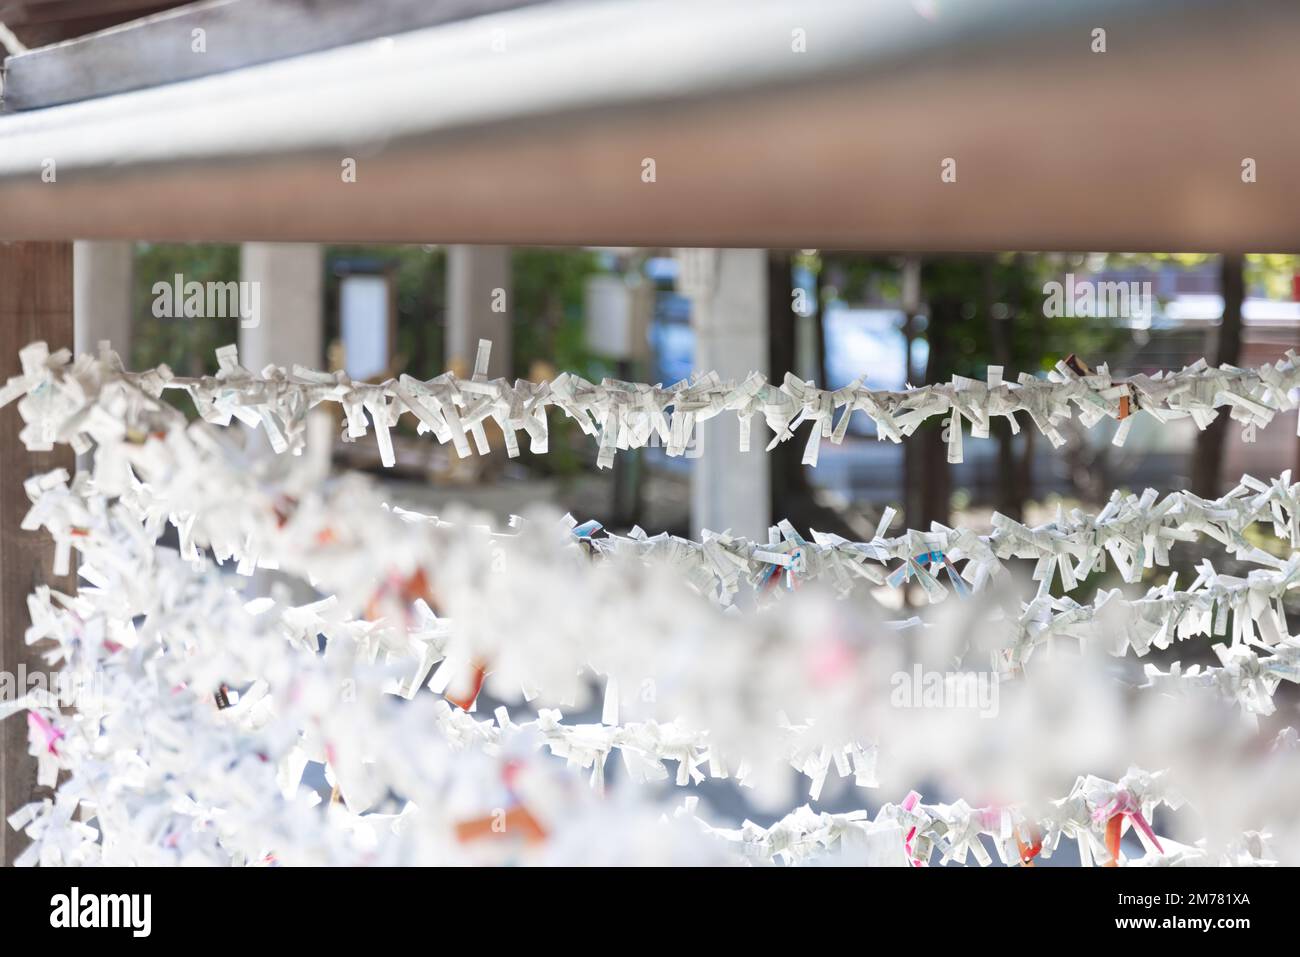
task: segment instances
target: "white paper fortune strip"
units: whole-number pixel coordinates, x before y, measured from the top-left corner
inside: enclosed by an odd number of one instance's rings
[[[25,525],[53,533],[60,567],[79,551],[84,584],[73,597],[37,590],[28,640],[55,639],[50,661],[99,684],[99,696],[66,715],[36,694],[21,702],[44,781],[68,771],[53,800],[21,809],[8,822],[34,839],[23,863],[401,863],[482,859],[464,848],[500,814],[522,837],[581,833],[589,845],[593,820],[615,808],[619,816],[602,835],[635,834],[657,815],[655,802],[591,804],[529,756],[540,745],[602,782],[606,756],[618,750],[633,780],[666,777],[665,760],[677,760],[681,785],[707,775],[744,777],[750,752],[776,756],[812,777],[814,799],[830,766],[868,786],[874,782],[874,750],[856,744],[871,673],[900,666],[901,645],[858,640],[886,623],[790,600],[749,618],[665,599],[673,582],[632,545],[608,547],[604,570],[563,560],[597,546],[586,536],[536,523],[509,537],[512,553],[498,575],[489,571],[502,538],[385,512],[365,483],[343,482],[321,492],[309,480],[230,468],[231,447],[154,399],[159,374],[131,378],[109,357],[72,366],[28,348],[22,376],[0,398],[20,395],[28,446],[97,444],[95,476],[41,475],[27,484],[34,505]],[[1134,602],[1108,592],[1086,607],[1041,591],[1022,611],[1016,637],[999,650],[1001,662],[1018,671],[1045,636],[1105,639],[1119,655],[1233,625],[1233,645],[1218,647],[1219,669],[1147,669],[1149,686],[1183,695],[1207,686],[1253,713],[1268,714],[1278,681],[1297,677],[1297,647],[1278,604],[1300,567],[1242,544],[1245,525],[1269,517],[1294,540],[1294,502],[1286,475],[1271,487],[1250,480],[1217,504],[1183,497],[1163,505],[1188,526],[1196,509],[1213,510],[1196,528],[1260,567],[1243,579],[1218,575],[1207,561],[1190,589],[1179,592],[1173,580]],[[1118,834],[1131,823],[1158,852],[1143,863],[1182,863],[1206,859],[1209,849],[1160,844],[1146,817],[1168,797],[1161,776],[1133,771],[1117,784],[1088,777],[1047,810],[904,802],[865,824],[865,816],[824,816],[802,809],[773,828],[718,832],[695,859],[792,860],[832,845],[872,860],[908,860],[988,861],[980,835],[992,836],[1003,861],[1024,860],[1022,845],[1053,849],[1062,835],[1078,838],[1084,863],[1118,857]],[[1081,547],[1136,569],[1161,560],[1172,519],[1140,515],[1145,502],[1114,501],[1097,519],[1076,514],[1048,529],[1000,528],[986,538],[943,540],[971,564],[1029,553],[1041,583],[1078,574]],[[417,691],[424,683],[446,692],[468,669],[475,696],[488,660],[503,687],[572,700],[593,674],[607,679],[603,724],[567,725],[550,709],[518,725],[500,711],[494,725]],[[281,567],[327,589],[334,597],[294,608],[275,598],[241,600],[208,557],[252,569]],[[236,401],[230,413],[265,426],[282,449],[303,391],[291,381],[271,405]],[[682,719],[620,722],[620,700],[643,675],[664,680],[657,701]],[[340,802],[312,810],[320,796],[299,784],[310,762],[322,764]],[[1262,838],[1251,833],[1212,858],[1238,864],[1266,860]],[[798,714],[822,713],[817,722],[755,721],[739,703],[769,715],[785,702]],[[910,533],[886,545],[881,527],[876,538],[922,572],[913,544],[936,545]],[[440,620],[429,606],[439,588],[474,611]],[[781,568],[780,550],[794,542],[784,530],[759,562]],[[153,545],[168,523],[179,531],[180,554]],[[686,550],[716,564],[721,543],[708,538]],[[380,423],[386,407],[365,397],[359,403]],[[473,801],[446,800],[469,788]]]
[[[835,814],[815,811],[805,804],[766,829],[747,821],[738,829],[713,828],[696,818],[696,798],[687,798],[681,812],[705,831],[737,847],[746,858],[758,864],[780,859],[790,863],[806,863],[837,849],[847,863],[870,866],[922,866],[934,862],[964,865],[971,856],[983,867],[993,862],[981,837],[990,838],[1003,865],[1017,865],[1051,858],[1063,839],[1076,839],[1082,866],[1114,862],[1142,866],[1206,865],[1249,866],[1269,865],[1267,838],[1258,832],[1246,832],[1215,860],[1205,848],[1179,844],[1156,834],[1149,823],[1154,810],[1163,805],[1175,810],[1184,802],[1169,789],[1163,773],[1151,774],[1132,767],[1117,783],[1092,776],[1080,777],[1067,796],[1038,809],[1015,806],[972,807],[964,801],[947,804],[922,804],[914,791],[902,804],[884,804],[873,818],[864,810]],[[1118,845],[1119,836],[1130,826],[1139,839],[1145,856],[1130,861]]]
[[[158,414],[146,404],[167,389],[186,390],[204,419],[224,426],[233,418],[264,428],[277,451],[303,448],[307,411],[323,402],[336,402],[345,413],[347,438],[361,438],[373,426],[384,466],[395,462],[389,431],[406,412],[418,419],[418,429],[454,446],[460,456],[489,451],[483,424],[489,417],[500,427],[510,456],[518,455],[518,431],[527,433],[533,453],[548,451],[547,408],[556,406],[598,440],[598,466],[610,467],[616,452],[662,442],[669,455],[681,455],[694,442],[696,424],[730,411],[745,424],[759,413],[774,434],[767,449],[789,439],[803,422],[813,423],[802,461],[815,466],[821,439],[842,442],[852,413],[861,411],[876,424],[878,435],[898,443],[931,417],[950,417],[949,462],[960,462],[963,421],[971,424],[972,436],[987,437],[992,419],[1003,415],[1018,433],[1017,412],[1024,412],[1055,447],[1065,443],[1058,426],[1075,417],[1088,429],[1107,418],[1120,422],[1113,442],[1122,444],[1138,411],[1164,422],[1189,417],[1203,430],[1225,407],[1243,427],[1265,427],[1277,413],[1297,408],[1293,392],[1300,384],[1300,358],[1290,351],[1275,363],[1254,369],[1208,366],[1203,359],[1178,371],[1114,379],[1104,364],[1094,371],[1076,361],[1061,361],[1044,380],[1022,373],[1016,383],[1002,379],[1002,367],[990,367],[988,382],[954,375],[952,381],[896,391],[870,389],[859,380],[832,392],[788,374],[778,386],[756,371],[738,383],[707,372],[668,386],[604,380],[597,385],[569,372],[547,382],[485,378],[489,342],[481,341],[475,375],[465,380],[449,372],[423,382],[407,375],[380,383],[353,382],[346,374],[270,366],[256,373],[241,367],[234,344],[218,349],[219,374],[197,378],[176,377],[166,366],[143,373],[126,373],[118,356],[102,344],[99,356],[73,359],[66,349],[50,355],[44,343],[33,343],[22,351],[23,372],[0,389],[0,404],[27,395],[29,414],[62,413],[40,426],[40,438],[52,441],[54,429],[77,431],[79,409],[93,403],[99,390],[124,383],[139,393],[132,412]]]
[[[162,600],[137,633],[130,617],[104,620],[93,607],[120,603],[120,592],[88,588],[62,614],[60,653],[72,668],[95,656],[105,684],[70,717],[34,698],[29,703],[32,746],[50,777],[59,770],[71,772],[55,800],[22,808],[11,820],[35,840],[23,863],[199,863],[411,861],[412,848],[449,850],[449,832],[462,835],[464,827],[429,819],[412,800],[397,814],[366,814],[387,785],[420,794],[421,781],[465,773],[464,762],[431,749],[422,729],[439,726],[462,749],[506,750],[520,728],[498,711],[496,730],[442,704],[395,711],[376,706],[378,671],[356,671],[357,651],[345,632],[312,617],[328,613],[330,602],[270,615],[263,599],[243,605],[220,586],[194,587],[207,577],[161,550],[154,555],[151,579],[163,583]],[[838,850],[852,862],[884,864],[938,860],[991,862],[979,836],[991,836],[1004,863],[1050,855],[1063,836],[1078,840],[1083,863],[1112,858],[1121,828],[1132,822],[1158,863],[1192,863],[1206,857],[1204,849],[1165,850],[1147,822],[1156,804],[1179,805],[1158,776],[1132,771],[1118,782],[1081,778],[1068,797],[1044,810],[954,804],[885,806],[869,824],[864,813],[819,816],[803,808],[766,831],[747,824],[737,832],[702,827],[751,862],[784,859],[795,862]],[[693,763],[690,737],[667,740],[662,729],[575,728],[563,733],[555,716],[544,712],[533,728],[552,751],[585,768],[619,745],[635,779],[663,778],[663,756]],[[291,801],[309,759],[326,763],[347,809],[331,816],[372,830],[363,846],[313,832],[311,802]],[[200,690],[221,674],[263,674],[224,711]],[[328,654],[318,658],[295,640],[320,630],[331,639]],[[1260,863],[1259,835],[1247,835],[1246,851],[1229,849],[1235,863]],[[177,804],[168,781],[184,789],[186,800]],[[269,642],[268,626],[291,640]],[[157,844],[140,830],[143,821],[162,841]],[[283,733],[295,726],[309,730],[305,738]],[[414,740],[420,746],[389,753],[394,746]],[[105,754],[120,756],[122,768],[101,760]],[[890,848],[885,831],[900,839],[901,847]],[[96,624],[110,626],[89,643]],[[374,837],[375,826],[390,836],[387,842]],[[340,699],[340,679],[353,690]],[[547,826],[560,826],[553,806]],[[221,822],[214,834],[199,823]]]
[[[743,573],[758,588],[781,566],[805,579],[825,578],[839,587],[856,580],[884,583],[887,571],[873,562],[912,556],[887,577],[892,584],[915,575],[934,601],[947,595],[947,588],[924,567],[944,560],[952,583],[969,580],[975,592],[1004,572],[1003,554],[1035,559],[1040,592],[1022,608],[993,663],[1004,674],[1018,673],[1035,649],[1055,637],[1095,643],[1118,657],[1199,635],[1231,634],[1233,641],[1273,646],[1287,638],[1280,598],[1299,581],[1297,560],[1286,562],[1246,543],[1242,533],[1257,520],[1271,520],[1277,533],[1294,535],[1298,487],[1286,475],[1268,485],[1246,476],[1235,490],[1210,503],[1185,493],[1115,497],[1096,518],[1076,510],[1034,529],[1000,518],[991,536],[942,528],[885,538],[886,517],[872,542],[852,543],[829,537],[809,543],[782,522],[766,547],[720,535],[698,543],[671,537],[592,538],[592,524],[576,527],[566,542],[596,548],[603,556],[665,562],[703,593],[725,601]],[[249,575],[258,566],[285,570],[326,588],[358,613],[385,596],[429,597],[426,584],[440,576],[436,541],[416,524],[450,533],[445,523],[407,511],[382,512],[379,493],[362,481],[341,482],[320,494],[303,494],[292,480],[263,480],[230,458],[237,453],[200,423],[188,426],[173,417],[156,441],[123,441],[120,432],[97,430],[96,485],[102,490],[117,489],[155,535],[168,520],[178,529],[182,553],[198,562],[203,548]],[[1177,577],[1136,600],[1105,590],[1086,606],[1046,592],[1058,571],[1066,589],[1111,558],[1132,579],[1146,566],[1167,562],[1169,545],[1201,533],[1226,544],[1242,560],[1263,566],[1244,579],[1217,574],[1207,560],[1189,589],[1176,591]],[[45,515],[60,502],[57,475],[45,496],[35,495],[30,527],[47,526],[64,552],[85,542],[84,504],[68,503],[71,513],[55,519]],[[1248,713],[1270,713],[1272,703],[1253,691],[1260,686],[1235,684],[1237,700]],[[383,555],[391,586],[374,591],[375,555]],[[535,665],[523,669],[525,687],[545,686],[538,673]],[[463,661],[488,654],[488,648],[464,650]],[[490,618],[499,606],[490,602],[477,618]],[[954,575],[952,561],[966,562],[961,576]],[[548,662],[559,651],[553,644],[544,651]],[[591,666],[587,659],[572,661],[575,668]],[[1275,676],[1265,665],[1266,678],[1276,687]],[[518,535],[495,536],[503,544]]]

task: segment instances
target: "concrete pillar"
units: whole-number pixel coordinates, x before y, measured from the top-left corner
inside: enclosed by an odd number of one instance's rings
[[[255,373],[269,364],[289,367],[296,363],[315,369],[324,369],[324,248],[318,244],[246,243],[241,248],[240,277],[242,298],[246,283],[258,284],[251,292],[257,305],[255,325],[241,317],[238,342],[240,363]],[[336,406],[324,403],[309,412],[304,460],[298,464],[321,478],[329,472],[332,458],[334,436],[338,434]],[[269,595],[277,584],[287,586],[294,602],[309,602],[312,591],[305,581],[278,571],[259,569],[249,587],[249,595]],[[270,449],[263,430],[257,430],[266,451]]]
[[[323,247],[315,244],[247,243],[241,247],[241,283],[257,283],[255,295],[259,307],[255,326],[240,322],[239,353],[242,366],[257,372],[268,364],[287,366],[298,363],[317,370],[324,365],[324,272]]]
[[[678,257],[683,266],[679,289],[692,299],[692,322],[695,333],[694,369],[701,372],[715,369],[723,379],[742,379],[754,371],[764,371],[768,363],[767,256],[764,250],[699,250],[679,250]],[[770,518],[770,480],[768,456],[764,449],[769,436],[758,416],[751,421],[750,451],[739,452],[739,424],[735,413],[725,413],[702,424],[697,434],[700,446],[692,467],[692,527],[697,534],[701,527],[765,540]]]
[[[512,364],[510,248],[502,246],[451,245],[446,251],[447,315],[446,357],[449,368],[467,376],[472,371],[480,339],[491,339],[492,347],[488,374],[490,378],[511,377]]]
[[[133,267],[134,243],[130,241],[76,241],[73,245],[73,289],[74,351],[78,354],[95,352],[100,341],[107,340],[122,358],[125,365],[131,369],[131,355],[133,316]]]

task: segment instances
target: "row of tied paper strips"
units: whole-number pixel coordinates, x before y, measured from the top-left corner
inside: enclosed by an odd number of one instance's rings
[[[1273,727],[1279,685],[1300,679],[1300,643],[1290,637],[1282,604],[1300,565],[1247,544],[1247,530],[1264,523],[1294,548],[1300,531],[1300,485],[1247,479],[1222,499],[1116,495],[1097,516],[1075,511],[1037,529],[999,518],[988,536],[939,527],[890,537],[888,515],[870,543],[799,534],[783,522],[763,544],[707,532],[701,542],[635,532],[623,538],[543,514],[504,533],[385,507],[378,488],[354,475],[333,481],[252,452],[221,428],[233,416],[265,426],[274,447],[298,449],[310,405],[339,400],[354,433],[364,408],[384,443],[400,402],[420,407],[421,428],[478,436],[487,416],[545,438],[545,405],[555,404],[620,447],[640,444],[629,395],[672,435],[748,396],[782,437],[809,415],[774,396],[825,406],[879,410],[905,435],[944,401],[977,423],[1020,408],[1048,427],[1075,403],[1096,422],[1119,389],[1128,409],[1202,417],[1205,382],[1232,383],[1207,406],[1230,404],[1251,423],[1284,408],[1293,360],[1265,372],[1193,369],[1132,384],[1071,378],[1076,362],[1047,384],[934,387],[906,394],[820,393],[703,378],[675,390],[562,378],[541,386],[484,380],[439,379],[368,386],[298,369],[249,373],[224,349],[218,378],[177,381],[165,369],[131,375],[110,351],[76,359],[33,343],[0,400],[19,399],[27,447],[95,450],[93,472],[34,476],[27,527],[54,537],[56,575],[76,564],[81,586],[71,596],[41,587],[29,600],[31,631],[62,683],[0,707],[28,718],[32,748],[54,797],[17,810],[8,823],[32,838],[23,863],[451,863],[492,861],[645,863],[814,862],[888,864],[1046,860],[1066,841],[1084,863],[1263,863],[1294,848],[1294,732]],[[1086,605],[1050,594],[1114,563],[1125,582],[1168,560],[1171,544],[1203,538],[1219,542],[1249,574],[1221,575],[1206,561],[1187,590],[1172,579],[1137,598],[1106,590]],[[735,778],[774,824],[711,827],[688,788],[708,778]],[[935,607],[924,620],[890,621],[872,594],[915,577]],[[1212,634],[1219,665],[1138,669],[1137,657]],[[806,775],[809,799],[874,805],[875,812],[792,811],[791,766]],[[1024,603],[1010,589],[1010,558],[1032,559],[1039,592]],[[193,423],[159,397],[166,386],[186,388],[206,420]],[[251,600],[238,576],[277,569],[282,581]],[[587,708],[594,688],[604,695],[598,724],[564,715]],[[926,803],[912,785],[940,794],[968,794],[972,802]],[[292,580],[327,597],[294,605]],[[978,710],[945,698],[970,684]],[[475,707],[485,695],[504,703],[486,720]]]

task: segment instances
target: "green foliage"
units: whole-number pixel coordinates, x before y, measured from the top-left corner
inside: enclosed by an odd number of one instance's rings
[[[579,249],[519,248],[512,255],[513,295],[512,307],[514,372],[518,376],[527,376],[533,362],[542,361],[567,370],[587,371],[592,359],[586,348],[583,315],[585,280],[600,269],[597,254]]]
[[[1300,256],[1289,254],[1247,254],[1245,274],[1248,290],[1257,289],[1270,298],[1279,299],[1291,299],[1293,294],[1293,278],[1300,270]]]
[[[1300,256],[1292,254],[1252,253],[1245,255],[1245,277],[1248,294],[1255,293],[1274,299],[1291,299],[1293,278],[1300,269]],[[1106,255],[1105,260],[1107,264],[1123,268],[1140,267],[1153,264],[1174,263],[1185,268],[1200,266],[1219,258],[1218,254],[1196,253],[1120,253]]]
[[[1131,340],[1131,332],[1105,317],[1048,317],[1044,309],[1044,285],[1070,269],[1085,270],[1084,256],[1075,263],[1068,257],[1041,253],[1003,254],[989,255],[928,255],[922,257],[921,300],[927,304],[945,303],[958,309],[961,321],[942,325],[917,322],[916,333],[922,339],[939,333],[950,338],[943,345],[950,369],[943,370],[943,378],[953,373],[983,378],[990,364],[1007,363],[1005,374],[1012,377],[1021,371],[1037,373],[1051,369],[1056,362],[1072,353],[1084,358],[1114,351]],[[851,302],[898,303],[902,297],[903,257],[833,254],[828,257],[804,252],[796,261],[815,272],[831,265],[840,285],[823,288],[824,299]]]
[[[525,377],[531,374],[534,363],[544,363],[553,370],[574,371],[589,377],[596,373],[596,363],[586,346],[583,311],[585,280],[601,270],[597,254],[579,249],[517,248],[512,254],[512,276],[513,364],[516,377]],[[563,476],[575,475],[583,466],[575,448],[578,426],[566,417],[551,416],[551,454],[541,457],[529,456],[530,464],[536,469]]]
[[[134,322],[132,356],[128,358],[132,368],[149,368],[165,363],[177,374],[190,376],[215,373],[216,369],[215,349],[238,340],[239,319],[158,318],[153,315],[154,285],[160,282],[172,285],[177,274],[182,275],[185,282],[227,282],[239,280],[239,246],[224,244],[156,244],[142,243],[137,246],[134,259],[133,296]]]

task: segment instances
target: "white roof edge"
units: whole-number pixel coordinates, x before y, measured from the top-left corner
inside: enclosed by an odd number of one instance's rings
[[[969,15],[926,21],[907,0],[825,0],[805,5],[779,0],[605,0],[571,0],[499,13],[162,86],[0,117],[0,178],[39,175],[44,160],[55,158],[59,170],[118,170],[135,165],[362,147],[557,113],[705,95],[774,83],[790,84],[918,52],[997,26],[1027,28],[1029,0],[1000,0],[982,7],[980,20]],[[806,31],[807,52],[792,51],[792,32]],[[494,52],[493,41],[505,42],[504,52]],[[1092,7],[1126,6],[1102,0]]]

